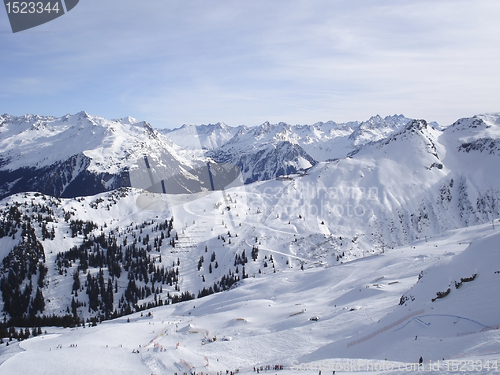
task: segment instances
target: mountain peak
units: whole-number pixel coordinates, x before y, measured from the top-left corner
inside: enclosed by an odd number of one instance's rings
[[[447,128],[447,130],[452,131],[472,129],[476,131],[481,130],[489,129],[493,127],[500,127],[500,112],[495,114],[481,115],[476,115],[470,118],[462,118],[458,120]]]
[[[369,117],[371,118],[366,122],[373,123],[379,123],[383,121],[382,117],[381,116],[377,114],[377,115]]]
[[[428,125],[426,121],[422,119],[420,120],[413,120],[408,123],[405,129],[405,131],[421,131],[425,129],[427,129]]]
[[[81,111],[79,112],[74,116],[76,116],[81,119],[86,118],[90,118],[90,115],[85,111]]]
[[[218,122],[212,126],[216,127],[214,128],[224,129],[228,128],[228,125],[223,122]]]
[[[403,115],[386,116],[384,119],[378,114],[371,117],[366,121],[362,122],[359,126],[360,129],[368,129],[373,130],[381,128],[392,128],[395,130],[400,129],[411,121],[411,119],[407,118]]]
[[[115,119],[113,119],[113,121],[118,122],[124,124],[131,125],[139,123],[140,121],[130,116],[127,116],[127,117]]]
[[[406,119],[406,117],[402,114],[395,114],[391,116],[387,116],[383,119],[387,121],[392,120],[397,120]]]

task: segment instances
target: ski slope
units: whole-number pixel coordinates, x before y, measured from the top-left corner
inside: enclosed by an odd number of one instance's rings
[[[240,373],[253,373],[253,366],[284,365],[286,369],[275,373],[290,374],[301,368],[311,370],[304,373],[315,374],[323,368],[324,373],[341,364],[370,363],[372,373],[402,373],[397,367],[416,363],[421,355],[424,359],[424,373],[455,373],[445,367],[455,360],[495,363],[500,354],[499,308],[500,268],[500,222],[496,221],[494,229],[491,223],[447,232],[438,236],[415,242],[409,246],[390,249],[381,254],[334,266],[312,268],[301,271],[286,269],[261,277],[250,277],[231,290],[199,299],[159,308],[105,322],[95,327],[67,329],[45,327],[46,334],[18,343],[0,345],[0,373],[73,374],[168,374],[190,372],[214,374],[239,369]],[[430,302],[437,292],[450,286],[452,290],[446,297]],[[453,283],[476,273],[477,277],[456,289]],[[440,371],[429,371],[429,366],[440,360]],[[413,297],[399,306],[402,295]],[[492,367],[488,373],[497,373]]]

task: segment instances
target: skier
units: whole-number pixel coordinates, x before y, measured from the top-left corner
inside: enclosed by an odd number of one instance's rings
[[[423,360],[422,356],[420,356],[419,361],[419,365],[421,368],[423,361]]]

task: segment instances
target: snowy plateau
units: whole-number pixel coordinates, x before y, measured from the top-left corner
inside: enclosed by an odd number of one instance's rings
[[[328,375],[334,373],[423,374],[499,373],[500,344],[500,114],[479,115],[444,126],[398,115],[346,123],[327,122],[310,125],[268,124],[232,127],[225,124],[187,125],[168,131],[131,118],[109,120],[83,112],[62,117],[0,115],[0,312],[0,374],[195,374],[214,375],[255,373]]]

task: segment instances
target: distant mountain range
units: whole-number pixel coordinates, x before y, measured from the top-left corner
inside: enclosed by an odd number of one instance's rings
[[[32,115],[17,117],[6,115],[0,116],[0,198],[17,192],[36,191],[55,196],[70,197],[95,194],[131,185],[129,172],[137,167],[137,158],[148,154],[158,175],[175,176],[179,185],[187,186],[185,171],[193,169],[210,161],[236,164],[241,169],[245,183],[269,179],[306,170],[321,161],[342,158],[366,144],[384,138],[405,126],[411,120],[401,115],[382,118],[376,115],[365,122],[354,122],[339,124],[332,122],[293,126],[283,123],[272,125],[267,122],[257,127],[231,127],[222,123],[196,126],[186,125],[174,130],[154,130],[150,124],[129,117],[120,119],[109,120],[82,112],[60,118]],[[193,192],[187,187],[179,192]]]

